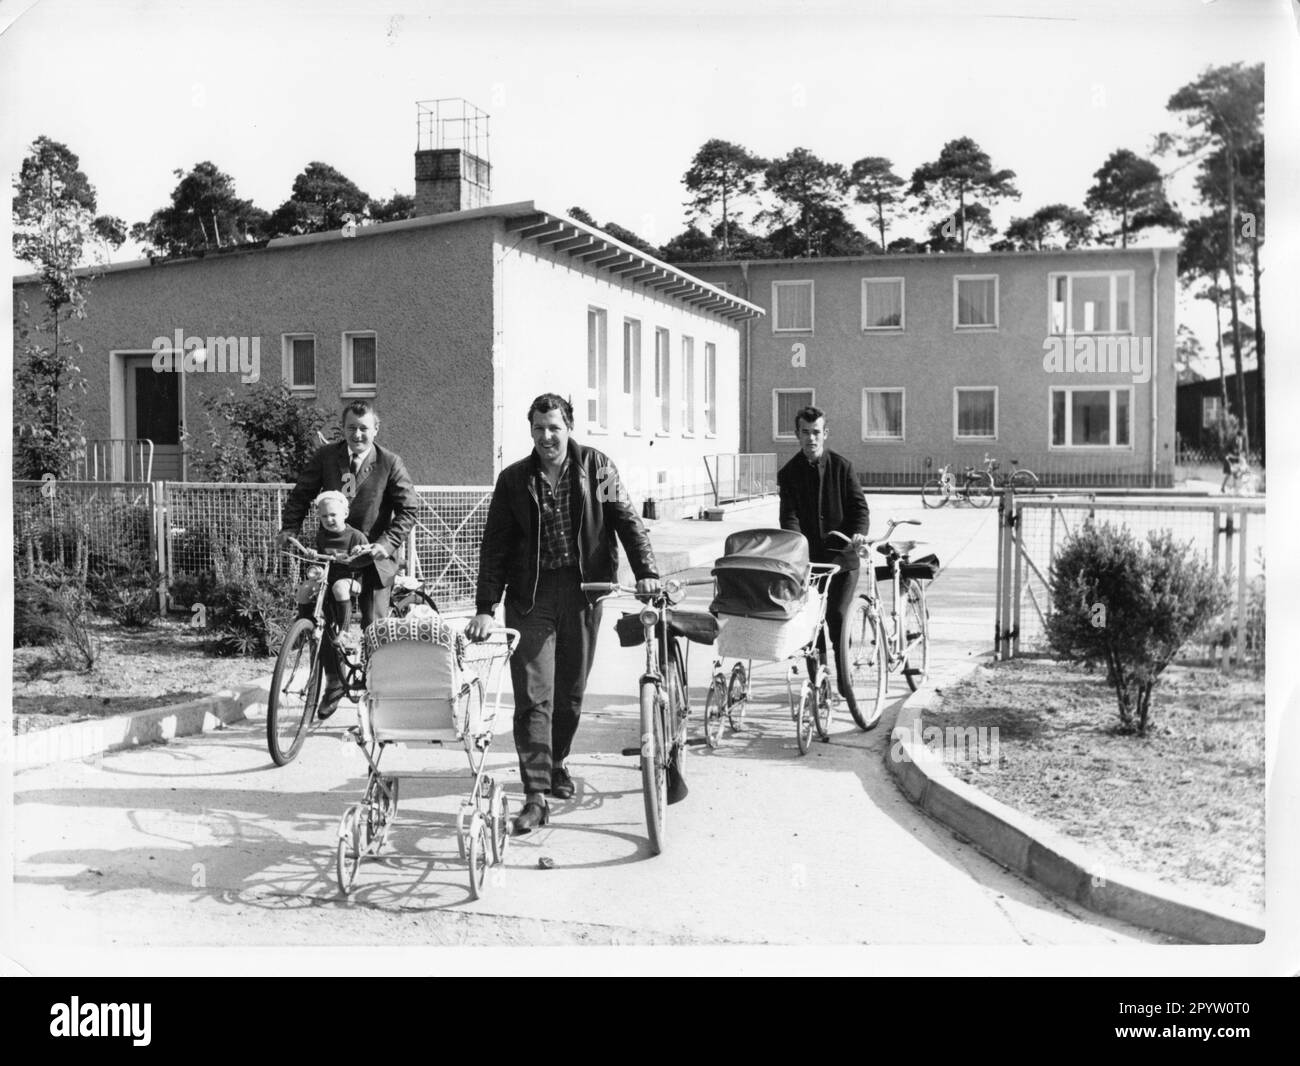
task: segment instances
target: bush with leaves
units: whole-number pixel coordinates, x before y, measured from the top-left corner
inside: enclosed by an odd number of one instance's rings
[[[20,578],[15,581],[14,598],[14,647],[49,646],[57,642],[62,634],[62,614],[57,599],[57,593],[42,581],[31,578]]]
[[[230,389],[224,395],[207,398],[204,402],[206,420],[206,453],[198,461],[200,477],[219,482],[294,482],[320,444],[319,432],[335,418],[328,410],[302,402],[282,383],[275,385],[262,382],[253,385],[238,399]]]
[[[203,604],[209,630],[215,633],[214,650],[219,654],[232,656],[265,657],[276,653],[295,611],[292,593],[281,580],[267,573],[253,560],[247,559],[238,547],[229,547],[215,559],[211,598]]]
[[[114,567],[110,566],[91,572],[87,584],[96,610],[109,615],[121,625],[131,628],[143,628],[153,625],[158,616],[158,589],[160,574],[146,567]]]
[[[1145,736],[1150,722],[1151,696],[1160,676],[1183,646],[1220,618],[1228,603],[1227,585],[1189,544],[1176,542],[1168,529],[1150,533],[1144,545],[1126,528],[1090,523],[1065,540],[1051,568],[1052,611],[1047,620],[1047,636],[1054,653],[1069,661],[1106,665],[1108,682],[1115,688],[1122,731]]]

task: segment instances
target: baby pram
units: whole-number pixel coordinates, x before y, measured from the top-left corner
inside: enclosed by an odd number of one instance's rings
[[[377,855],[385,844],[397,810],[400,782],[404,778],[446,778],[446,773],[426,771],[381,772],[379,762],[388,746],[463,744],[474,777],[469,795],[461,801],[457,819],[457,841],[461,859],[468,858],[470,894],[476,900],[484,889],[487,867],[503,862],[509,831],[509,805],[502,785],[485,772],[485,758],[492,741],[494,720],[499,706],[504,665],[518,641],[517,630],[497,630],[483,643],[470,645],[438,615],[384,619],[366,628],[362,649],[366,664],[366,692],[359,711],[359,724],[349,731],[370,766],[363,799],[347,808],[339,825],[336,871],[341,892],[348,894],[362,859]],[[487,681],[495,669],[496,691],[490,704],[486,697]]]
[[[705,710],[706,739],[711,747],[718,746],[724,721],[736,730],[744,719],[753,660],[788,662],[787,691],[801,754],[808,752],[814,727],[822,738],[827,740],[834,696],[831,676],[818,653],[818,636],[825,634],[827,662],[833,662],[833,649],[825,626],[826,588],[838,565],[810,563],[807,540],[801,534],[784,530],[756,529],[735,533],[726,538],[723,555],[714,564],[715,596],[709,608],[719,619],[718,652]],[[728,677],[723,668],[724,658],[745,659],[735,663]]]

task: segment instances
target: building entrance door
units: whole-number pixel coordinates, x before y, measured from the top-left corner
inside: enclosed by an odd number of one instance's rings
[[[181,374],[173,371],[155,371],[152,356],[127,357],[125,364],[124,423],[126,438],[151,439],[154,445],[152,476],[155,480],[183,480],[184,474],[181,440]]]

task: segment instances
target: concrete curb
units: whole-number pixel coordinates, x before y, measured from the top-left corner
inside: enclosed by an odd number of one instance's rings
[[[1207,904],[1192,894],[1144,874],[1101,862],[1074,841],[950,775],[940,756],[924,744],[923,712],[939,703],[937,691],[928,684],[908,698],[900,709],[886,757],[887,766],[911,801],[999,863],[1095,912],[1199,944],[1242,944],[1263,942],[1265,931],[1249,913]]]
[[[269,674],[265,679],[234,689],[227,689],[193,701],[121,715],[73,723],[16,735],[5,739],[11,750],[4,752],[1,761],[12,764],[16,769],[58,762],[84,759],[107,752],[128,749],[151,743],[164,743],[174,738],[216,730],[245,719],[254,708],[264,711],[271,679]]]

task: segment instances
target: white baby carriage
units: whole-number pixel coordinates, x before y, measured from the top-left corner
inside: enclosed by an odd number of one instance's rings
[[[446,778],[448,774],[430,771],[381,771],[378,764],[388,746],[463,744],[474,778],[469,795],[461,800],[457,821],[457,840],[461,859],[468,858],[470,894],[477,900],[485,887],[487,866],[503,863],[509,832],[509,806],[503,786],[486,773],[486,754],[491,744],[505,663],[518,641],[517,630],[496,630],[485,642],[471,646],[439,616],[432,614],[380,620],[365,630],[363,652],[366,662],[366,692],[359,711],[359,724],[349,731],[370,766],[363,798],[346,809],[339,826],[336,871],[341,892],[348,894],[362,859],[376,856],[385,845],[397,810],[400,782],[403,778]],[[486,681],[496,674],[493,701],[486,700]]]
[[[754,660],[788,662],[787,691],[800,752],[807,754],[814,726],[822,739],[828,739],[835,690],[825,662],[833,662],[833,648],[825,625],[826,593],[829,580],[840,569],[837,565],[810,563],[808,543],[802,534],[783,530],[757,529],[730,534],[712,571],[715,581],[715,595],[710,608],[719,621],[718,652],[705,709],[706,738],[710,747],[719,745],[724,721],[734,730],[743,722]],[[746,661],[735,663],[728,677],[722,662],[728,657]],[[825,636],[826,660],[818,654],[818,635]]]

